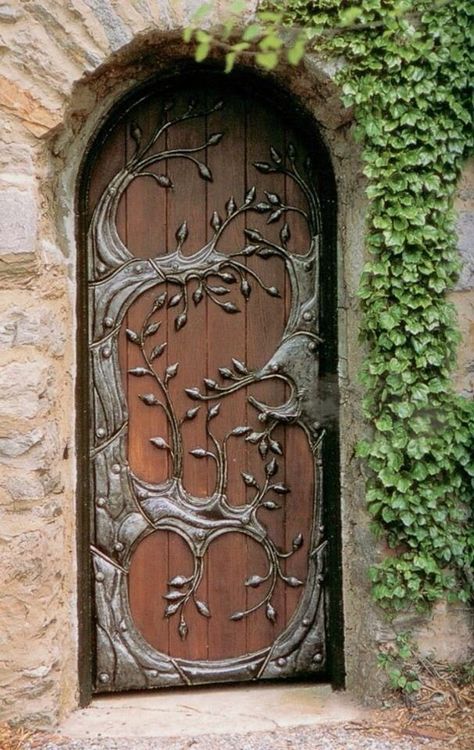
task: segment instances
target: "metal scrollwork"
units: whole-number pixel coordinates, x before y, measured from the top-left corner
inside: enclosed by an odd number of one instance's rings
[[[192,101],[185,113],[170,119],[171,106],[164,109],[163,120],[146,143],[137,124],[130,128],[137,149],[128,162],[112,179],[96,205],[88,233],[91,325],[91,387],[94,418],[91,455],[94,469],[95,535],[93,546],[96,597],[98,690],[108,690],[280,676],[323,670],[325,662],[323,576],[325,542],[323,538],[320,502],[315,498],[313,528],[300,530],[287,551],[277,548],[259,514],[262,509],[277,511],[281,502],[291,502],[291,488],[277,478],[283,449],[273,433],[277,426],[295,424],[303,428],[315,459],[315,472],[320,471],[320,455],[323,432],[314,420],[318,410],[318,347],[321,341],[316,330],[320,224],[320,204],[307,176],[298,169],[294,145],[289,144],[285,160],[275,148],[270,149],[270,160],[253,164],[263,174],[283,174],[293,181],[306,199],[306,210],[286,204],[276,192],[265,191],[265,199],[258,201],[256,187],[250,187],[239,204],[232,196],[227,200],[223,217],[215,210],[210,219],[213,237],[191,255],[181,253],[189,235],[186,221],[176,231],[176,248],[167,254],[143,260],[134,259],[117,232],[116,217],[121,197],[135,179],[153,179],[163,190],[173,187],[171,177],[150,170],[153,165],[178,159],[191,160],[203,180],[212,181],[211,170],[198,154],[221,143],[222,133],[211,134],[200,146],[151,152],[173,125],[214,113],[224,105],[221,101],[202,111]],[[236,622],[263,608],[269,621],[275,622],[277,613],[271,599],[278,581],[303,591],[296,611],[283,633],[267,649],[237,658],[218,661],[187,661],[156,652],[135,628],[128,605],[127,578],[131,558],[138,542],[157,529],[177,531],[187,542],[195,560],[193,574],[172,577],[164,594],[164,617],[175,617],[180,638],[188,637],[187,608],[193,606],[205,619],[212,616],[210,604],[197,596],[210,543],[224,533],[235,532],[246,535],[263,547],[268,564],[265,575],[250,574],[243,584],[263,591],[260,601],[248,609],[228,614]],[[197,306],[206,298],[225,314],[239,314],[239,296],[245,304],[256,284],[271,298],[281,294],[244,261],[252,256],[284,263],[291,290],[291,307],[281,341],[268,362],[254,371],[237,358],[219,368],[214,378],[205,378],[202,389],[194,384],[185,390],[191,403],[183,415],[177,413],[170,387],[179,370],[179,362],[162,366],[167,343],[161,336],[161,314],[174,315],[174,329],[179,332],[192,316],[189,287],[193,281],[192,303]],[[127,405],[121,381],[118,354],[118,337],[126,313],[137,298],[153,287],[158,292],[139,330],[126,329],[127,340],[138,349],[141,365],[130,368],[127,375],[144,381],[140,399],[147,407],[164,412],[169,428],[169,438],[158,435],[150,439],[155,449],[169,453],[172,469],[169,480],[153,485],[134,475],[127,462]],[[227,397],[244,388],[276,377],[290,388],[286,402],[272,407],[249,395],[247,400],[256,411],[261,430],[238,424],[218,440],[212,426]],[[195,498],[183,488],[183,424],[195,418],[200,409],[206,410],[206,432],[211,449],[197,446],[189,452],[198,460],[212,460],[216,465],[216,483],[208,498]],[[228,503],[228,448],[233,440],[245,440],[262,457],[262,478],[242,471],[242,480],[254,496],[243,505],[233,506]],[[244,229],[241,247],[226,253],[218,249],[229,226],[239,215],[265,214],[268,224],[281,222],[278,242],[268,239],[260,229]],[[291,232],[289,221],[293,212],[301,216],[309,228],[310,246],[304,254],[292,254],[288,248]],[[303,547],[303,534],[311,539],[306,581],[282,571],[282,561],[290,558]]]

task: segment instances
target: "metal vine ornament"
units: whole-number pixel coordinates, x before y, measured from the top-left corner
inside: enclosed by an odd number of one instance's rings
[[[229,196],[223,217],[215,210],[210,221],[213,234],[209,242],[189,256],[181,252],[189,234],[186,221],[176,230],[176,248],[167,254],[143,260],[132,256],[117,232],[116,217],[120,199],[134,179],[153,179],[165,191],[173,186],[169,176],[149,170],[153,165],[178,159],[191,161],[204,181],[213,181],[209,168],[198,156],[208,148],[218,148],[224,134],[213,133],[202,143],[190,148],[152,150],[177,123],[209,116],[224,106],[221,101],[201,111],[192,101],[184,113],[171,118],[172,105],[164,108],[163,119],[146,143],[138,126],[130,127],[137,149],[126,165],[115,174],[96,205],[88,232],[91,360],[93,494],[95,498],[95,537],[92,549],[95,580],[98,690],[111,690],[273,677],[320,671],[325,665],[323,574],[324,543],[320,503],[315,501],[313,528],[300,530],[287,551],[277,548],[259,514],[262,509],[278,511],[279,502],[291,502],[291,488],[277,478],[283,447],[273,434],[277,426],[298,424],[304,431],[314,456],[315,471],[320,472],[321,429],[313,420],[318,408],[318,346],[321,341],[316,331],[320,205],[305,173],[298,169],[295,148],[289,143],[285,157],[272,147],[269,161],[255,162],[255,168],[266,175],[281,174],[294,181],[305,198],[306,210],[285,203],[277,193],[265,190],[265,199],[258,200],[255,187],[249,189],[240,202]],[[177,532],[188,544],[195,562],[192,576],[176,575],[167,583],[163,616],[175,619],[179,635],[185,640],[189,631],[186,610],[192,606],[205,618],[212,618],[212,605],[197,597],[211,541],[228,532],[245,534],[260,545],[267,558],[267,573],[249,575],[242,585],[263,590],[259,602],[246,610],[227,613],[232,621],[248,618],[262,608],[271,623],[278,617],[272,598],[277,583],[302,590],[298,607],[286,628],[267,649],[220,661],[194,661],[174,658],[151,647],[136,629],[128,605],[127,576],[133,552],[144,537],[159,529]],[[225,315],[239,315],[239,297],[244,305],[256,283],[271,298],[281,295],[245,262],[252,256],[284,264],[291,288],[291,307],[280,345],[263,367],[253,370],[236,358],[205,379],[202,388],[192,383],[186,390],[190,408],[178,415],[171,390],[180,363],[162,364],[167,343],[161,335],[161,314],[174,315],[174,329],[179,333],[191,315],[189,284],[193,281],[192,303],[197,307],[205,298]],[[150,288],[156,288],[156,296],[139,330],[126,329],[127,338],[140,354],[141,364],[128,370],[128,376],[144,382],[140,400],[151,409],[163,410],[169,427],[169,437],[158,435],[150,439],[156,450],[170,453],[172,475],[161,484],[150,484],[132,473],[127,460],[127,405],[119,369],[118,338],[125,317],[133,302]],[[258,416],[259,431],[245,424],[234,426],[219,440],[214,433],[213,423],[229,396],[241,389],[275,377],[289,386],[289,398],[279,406],[270,406],[249,395],[247,400]],[[200,410],[206,410],[206,431],[211,450],[197,446],[189,452],[198,460],[216,462],[216,486],[208,498],[194,497],[183,487],[183,424],[195,418]],[[262,477],[242,471],[242,481],[254,494],[245,504],[235,506],[228,503],[228,452],[232,441],[244,441],[262,457]],[[224,254],[216,248],[229,226],[239,215],[265,214],[268,224],[280,222],[279,242],[269,240],[258,229],[243,229],[242,246]],[[301,214],[309,228],[310,246],[301,256],[288,250],[291,214]],[[306,581],[284,572],[281,563],[302,549],[304,534],[311,538]],[[234,300],[225,299],[235,289]]]

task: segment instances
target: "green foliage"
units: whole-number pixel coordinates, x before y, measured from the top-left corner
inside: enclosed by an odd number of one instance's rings
[[[432,0],[363,0],[351,4],[337,0],[287,0],[286,4],[269,2],[236,41],[237,19],[231,20],[218,39],[195,29],[185,35],[197,40],[196,55],[202,60],[215,42],[224,46],[227,55],[226,70],[230,70],[240,55],[254,53],[258,64],[268,70],[284,59],[296,65],[307,50],[344,58],[346,62],[338,76],[346,106],[355,106],[356,136],[361,141],[369,202],[367,244],[370,257],[361,278],[360,297],[364,315],[362,336],[370,348],[361,375],[365,388],[364,411],[373,431],[370,439],[359,442],[358,454],[370,468],[366,499],[376,533],[383,534],[393,552],[371,570],[374,597],[385,608],[397,611],[411,604],[421,608],[444,596],[466,600],[473,594],[474,404],[455,395],[451,382],[458,338],[454,311],[444,296],[457,277],[459,266],[452,201],[463,160],[472,146],[469,80],[473,70],[469,35],[471,0],[437,3]]]
[[[390,680],[391,687],[405,695],[416,693],[422,687],[422,683],[416,667],[416,649],[408,633],[401,633],[396,636],[395,642],[381,652],[378,657],[379,666],[386,671]]]

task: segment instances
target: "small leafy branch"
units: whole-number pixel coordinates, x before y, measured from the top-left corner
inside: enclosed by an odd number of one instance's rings
[[[395,642],[385,645],[378,657],[378,663],[381,668],[385,670],[390,680],[391,687],[403,695],[408,697],[412,694],[420,690],[422,684],[420,680],[419,670],[416,663],[417,651],[416,647],[413,643],[411,636],[407,633],[401,633],[396,636]]]

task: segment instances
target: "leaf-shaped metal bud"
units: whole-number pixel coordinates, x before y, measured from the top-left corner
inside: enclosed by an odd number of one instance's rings
[[[251,431],[251,427],[247,426],[237,426],[232,430],[230,434],[236,436],[242,436],[247,434]]]
[[[182,640],[185,640],[187,636],[188,632],[188,627],[184,619],[181,619],[180,622],[178,629],[179,634]]]
[[[176,331],[178,331],[186,324],[187,320],[187,316],[186,312],[182,312],[179,316],[176,317],[175,322],[175,327]]]
[[[245,582],[245,586],[255,588],[257,587],[266,580],[266,579],[258,575],[253,575],[246,579]]]
[[[271,204],[280,206],[282,202],[281,203],[281,199],[278,195],[278,194],[265,191],[265,194],[268,200]]]
[[[294,551],[295,551],[301,548],[303,544],[303,537],[302,533],[298,533],[294,538],[292,542],[292,547]]]
[[[166,188],[171,187],[172,187],[172,182],[170,178],[166,175],[156,175],[155,178],[159,185]]]
[[[208,378],[204,378],[203,381],[208,389],[211,390],[216,390],[217,388],[217,383],[213,380]]]
[[[226,312],[232,314],[239,313],[240,311],[238,307],[232,302],[227,302],[222,305],[222,309]]]
[[[187,410],[184,419],[189,420],[194,419],[200,409],[200,405]]]
[[[218,415],[220,410],[220,403],[217,403],[209,409],[208,408],[208,413],[207,417],[208,421],[209,421]]]
[[[254,162],[253,165],[259,172],[264,173],[268,173],[276,171],[274,167],[272,167],[269,163],[265,162]]]
[[[207,165],[202,162],[198,162],[197,167],[198,165],[198,170],[200,175],[204,180],[209,181],[211,182],[213,179],[212,174],[210,170]]]
[[[204,294],[202,286],[198,286],[194,291],[192,297],[195,304],[196,305],[200,304],[199,303],[203,298]]]
[[[261,440],[265,433],[261,432],[252,432],[251,434],[246,437],[246,441],[252,444],[256,444],[257,443]]]
[[[173,602],[168,605],[167,606],[163,615],[167,618],[171,616],[177,612],[180,606],[181,602],[179,601],[177,602]]]
[[[182,292],[179,292],[171,297],[168,302],[167,308],[168,306],[168,308],[176,306],[181,300],[183,296]]]
[[[161,450],[169,450],[170,447],[166,441],[161,437],[153,437],[155,438],[150,438],[149,441],[157,448]]]
[[[284,579],[287,584],[292,587],[298,587],[304,584],[303,583],[300,579],[299,579],[293,576],[289,576],[289,577]]]
[[[265,247],[261,247],[257,252],[258,256],[264,259],[266,259],[274,255],[276,253],[271,248]]]
[[[132,137],[136,144],[138,150],[142,139],[142,131],[138,124],[136,122],[132,122],[130,126],[130,133]]]
[[[250,256],[253,255],[260,246],[258,245],[250,244],[243,248],[242,252],[241,250],[242,255],[246,256]]]
[[[172,109],[175,105],[175,104],[174,100],[167,100],[163,106],[163,111],[166,112]]]
[[[175,236],[176,236],[177,241],[181,244],[187,239],[189,233],[188,230],[187,223],[185,220],[180,226],[177,231]]]
[[[265,458],[268,452],[268,444],[266,440],[262,439],[259,444],[258,449],[260,454],[263,460]]]
[[[129,370],[128,369],[128,373],[132,375],[137,377],[141,377],[152,374],[149,370],[141,367],[137,367]]]
[[[163,598],[167,600],[168,601],[177,601],[183,599],[186,595],[186,593],[180,591],[174,590],[163,596]]]
[[[235,371],[242,375],[248,375],[248,370],[244,363],[239,360],[235,358],[232,358],[232,361]]]
[[[140,341],[140,337],[134,331],[130,329],[126,329],[126,333],[127,339],[133,343],[139,343]]]
[[[266,610],[266,616],[272,623],[276,622],[276,615],[277,615],[276,611],[269,601],[268,603],[267,601]]]
[[[224,104],[223,100],[218,100],[214,105],[211,111],[218,111],[222,109]]]
[[[245,472],[241,472],[242,477],[245,484],[248,486],[258,487],[257,481],[256,480],[254,476],[250,474]]]
[[[233,374],[229,368],[221,367],[220,366],[219,371],[219,372],[222,378],[225,379],[234,379],[235,376]]]
[[[222,272],[218,274],[217,275],[217,276],[227,283],[235,283],[236,279],[235,275],[229,272]]]
[[[269,438],[269,444],[270,450],[274,453],[278,455],[283,455],[283,452],[281,444],[277,441],[273,439]]]
[[[168,342],[164,342],[154,347],[150,355],[151,362],[157,358],[162,355],[162,354],[166,348]]]
[[[211,221],[210,224],[213,229],[217,232],[220,228],[222,224],[222,222],[217,211],[214,211],[212,215]]]
[[[240,288],[241,292],[245,299],[248,299],[250,295],[251,291],[251,286],[247,280],[246,279],[242,279],[240,286]]]
[[[282,483],[278,483],[274,485],[273,484],[272,488],[276,493],[281,494],[286,494],[290,492],[290,489],[286,484]]]
[[[163,292],[156,298],[153,304],[153,312],[154,312],[159,309],[163,306],[166,299],[167,293]]]
[[[266,476],[270,478],[276,474],[278,470],[278,464],[275,458],[273,458],[266,464],[265,468],[265,472]]]
[[[245,205],[247,205],[251,204],[254,200],[256,195],[256,188],[257,187],[253,186],[246,192],[244,201]]]
[[[245,236],[252,242],[259,242],[263,240],[263,238],[260,232],[254,229],[245,229],[244,232]]]
[[[270,154],[273,161],[277,164],[281,164],[282,158],[278,151],[272,146],[270,146]]]
[[[236,204],[234,199],[232,195],[224,207],[226,207],[227,217],[229,217],[235,212],[236,208]]]
[[[155,323],[150,323],[146,328],[144,332],[144,336],[147,337],[152,335],[157,332],[161,324],[160,322],[153,322]]]
[[[239,611],[232,614],[229,619],[233,621],[238,621],[242,620],[244,616],[244,612]]]
[[[275,287],[273,286],[266,289],[267,293],[271,296],[280,298],[279,297],[281,296],[279,290]]]
[[[266,223],[268,224],[273,223],[279,219],[282,215],[283,213],[282,209],[278,209],[272,213],[268,218]]]
[[[202,400],[202,395],[199,390],[198,388],[195,387],[191,388],[185,389],[185,391],[188,396],[189,397],[194,400]]]
[[[179,363],[177,362],[173,364],[168,366],[165,371],[165,382],[169,381],[172,378],[176,376],[179,367]]]
[[[290,158],[294,158],[296,154],[296,151],[294,146],[293,143],[290,142],[288,145],[287,150],[288,155]]]
[[[223,133],[214,133],[210,135],[208,139],[207,144],[209,146],[215,145],[219,143],[223,136]]]
[[[255,210],[260,213],[264,213],[268,211],[272,208],[270,204],[265,202],[260,202],[254,206]]]
[[[286,221],[280,232],[280,238],[282,243],[285,244],[287,243],[291,236],[291,234],[289,226],[287,222]]]
[[[179,575],[172,578],[172,579],[168,581],[168,585],[174,587],[180,588],[186,584],[191,582],[192,578],[190,577],[186,577],[182,575]]]
[[[144,403],[149,406],[157,405],[159,402],[157,398],[154,394],[151,393],[147,394],[139,395],[139,397],[143,402]]]
[[[203,458],[207,456],[214,455],[204,449],[200,448],[195,448],[188,452],[192,455],[197,458]]]
[[[205,617],[210,618],[211,614],[208,605],[204,602],[200,600],[195,600],[195,604],[197,609],[199,613]]]
[[[206,287],[208,288],[210,292],[219,296],[225,295],[229,293],[229,289],[225,287],[221,286],[217,286],[209,285]]]
[[[282,507],[273,501],[268,500],[262,503],[262,504],[265,509],[270,510],[275,510],[280,508]]]

